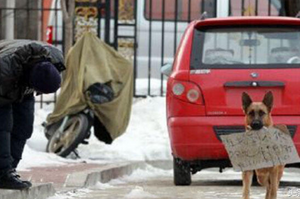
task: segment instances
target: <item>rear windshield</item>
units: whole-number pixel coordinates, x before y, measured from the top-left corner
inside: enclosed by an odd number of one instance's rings
[[[209,28],[202,30],[195,30],[193,41],[193,47],[191,59],[191,69],[229,68],[283,68],[300,67],[300,27],[274,27],[266,26],[262,27],[258,26],[252,27],[246,26],[232,27],[228,28],[228,27],[221,27]]]

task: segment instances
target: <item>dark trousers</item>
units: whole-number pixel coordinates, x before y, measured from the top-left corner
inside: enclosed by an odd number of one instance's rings
[[[33,131],[34,113],[34,107],[35,101],[33,95],[25,97],[22,102],[18,103],[14,103],[2,106],[0,106],[0,170],[4,170],[12,168],[16,168],[18,164],[22,157],[23,150],[27,140],[31,137]]]

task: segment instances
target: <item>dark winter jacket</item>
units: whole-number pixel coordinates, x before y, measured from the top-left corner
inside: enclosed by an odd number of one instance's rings
[[[33,92],[33,88],[30,88],[27,76],[29,75],[28,71],[33,64],[37,62],[44,61],[49,61],[53,64],[61,71],[64,69],[64,61],[62,52],[58,49],[48,44],[36,41],[26,40],[0,40],[0,106],[10,103],[20,101],[23,99],[24,95],[29,94]]]

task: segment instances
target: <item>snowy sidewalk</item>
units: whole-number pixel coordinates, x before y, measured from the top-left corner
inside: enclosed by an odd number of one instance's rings
[[[122,163],[101,164],[85,163],[72,163],[64,165],[59,166],[39,167],[32,168],[27,171],[23,171],[19,172],[23,179],[29,180],[33,183],[33,187],[31,189],[22,191],[12,190],[0,190],[0,199],[45,199],[52,195],[56,192],[63,192],[85,187],[95,186],[98,182],[104,183],[116,178],[118,178],[124,175],[128,175],[132,173],[135,169],[145,167],[147,163],[141,162],[124,162]]]
[[[53,195],[58,191],[65,191],[76,188],[78,187],[71,187],[67,185],[73,183],[69,179],[70,177],[79,173],[84,173],[83,177],[88,175],[88,174],[100,169],[107,168],[107,164],[101,164],[79,163],[70,163],[66,164],[57,166],[39,167],[30,168],[26,171],[20,171],[18,172],[24,180],[29,180],[33,183],[33,187],[28,190],[19,191],[17,190],[8,190],[0,189],[0,199],[45,199]]]
[[[75,174],[79,172],[82,173],[87,173],[87,174],[99,169],[104,168],[108,165],[106,164],[101,164],[79,163],[74,163],[76,164],[71,163],[73,164],[68,164],[59,166],[45,167],[36,167],[32,168],[28,171],[21,171],[19,172],[22,177],[22,179],[30,180],[31,182],[35,184],[44,183],[53,183],[54,188],[58,191],[60,190],[67,189],[67,181],[70,176]]]

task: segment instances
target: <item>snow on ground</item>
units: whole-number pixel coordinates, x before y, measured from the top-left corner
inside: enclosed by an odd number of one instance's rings
[[[120,178],[111,180],[108,184],[112,186],[113,187],[119,185],[126,184],[130,182],[137,182],[150,181],[156,178],[161,177],[172,177],[173,175],[173,170],[165,170],[160,168],[154,167],[150,165],[147,165],[145,168],[141,169],[140,168],[133,171],[130,175],[126,175],[121,177]]]
[[[131,192],[126,195],[125,195],[124,199],[125,198],[140,199],[141,197],[144,198],[159,198],[159,197],[153,194],[149,193],[145,191],[144,192],[144,188],[139,186],[136,186],[135,188],[131,190]]]
[[[18,170],[28,170],[29,168],[36,167],[44,167],[54,165],[62,165],[68,162],[72,162],[72,160],[70,160],[64,159],[54,154],[44,153],[46,152],[40,152],[30,148],[31,147],[25,146],[24,152],[23,154],[23,158],[21,162],[18,167]]]
[[[107,145],[99,141],[94,137],[91,138],[89,145],[79,145],[79,152],[80,156],[86,159],[96,159],[113,161],[120,160],[160,160],[171,159],[171,155],[166,125],[165,104],[165,98],[161,97],[150,98],[141,100],[135,103],[132,110],[132,113],[129,125],[124,135],[115,140],[112,145]]]
[[[148,83],[149,83],[148,79],[139,79],[136,81],[136,85],[137,95],[147,95],[149,91],[148,90]],[[160,95],[161,93],[161,80],[159,79],[151,79],[150,84],[150,95]],[[166,88],[166,80],[164,80],[163,87],[163,92],[165,92]]]
[[[46,105],[44,104],[42,110],[40,107],[39,109],[39,104],[36,104],[35,111],[35,116],[34,129],[32,137],[27,141],[27,146],[28,146],[34,150],[44,152],[46,151],[47,140],[44,134],[44,129],[42,125],[42,123],[46,121],[47,115],[52,112],[54,105],[55,104]]]
[[[104,162],[117,162],[129,160],[162,160],[171,159],[171,154],[166,124],[165,101],[165,97],[149,97],[144,99],[135,99],[135,102],[132,108],[132,112],[129,125],[125,133],[114,141],[112,145],[107,145],[97,140],[97,138],[93,136],[89,139],[89,145],[80,145],[78,148],[79,155],[84,159],[90,162],[92,160]],[[36,104],[34,131],[32,137],[28,141],[24,151],[23,158],[18,168],[20,170],[24,170],[31,167],[55,165],[60,165],[72,160],[63,159],[53,154],[44,153],[46,150],[47,140],[44,134],[44,129],[41,125],[46,119],[47,115],[53,111],[53,104],[48,105],[44,104],[42,109],[40,108],[40,104]],[[160,93],[160,80],[151,80],[151,93]],[[137,89],[141,91],[141,93],[146,94],[147,84],[147,80],[137,80]],[[43,100],[52,100],[54,95],[44,95]],[[39,96],[35,99],[39,100]]]
[[[84,196],[90,192],[92,191],[90,189],[82,188],[83,189],[78,189],[67,192],[63,194],[55,194],[54,196],[46,198],[49,199],[73,199],[75,197],[79,197]]]

